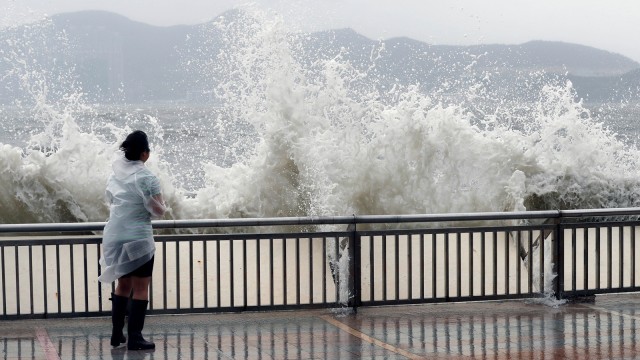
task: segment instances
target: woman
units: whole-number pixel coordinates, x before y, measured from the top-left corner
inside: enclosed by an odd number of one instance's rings
[[[103,242],[103,253],[100,262],[103,271],[98,281],[109,284],[118,279],[116,289],[112,296],[112,319],[113,327],[111,341],[111,346],[118,346],[126,341],[123,330],[128,303],[131,296],[131,305],[129,310],[128,329],[129,340],[127,346],[129,350],[154,349],[155,344],[144,339],[141,334],[148,304],[148,293],[153,268],[155,249],[151,221],[151,217],[161,217],[166,210],[158,179],[143,164],[149,159],[150,153],[147,135],[143,131],[137,130],[128,135],[119,148],[125,153],[112,164],[113,172],[109,178],[106,189],[106,196],[110,206],[110,217],[104,229]]]

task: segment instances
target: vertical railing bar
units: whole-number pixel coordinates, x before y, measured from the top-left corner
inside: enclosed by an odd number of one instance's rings
[[[221,240],[216,240],[216,278],[217,276],[216,286],[217,308],[222,308],[221,299],[221,265],[220,244]]]
[[[207,240],[203,240],[203,279],[204,285],[203,283],[204,293],[204,308],[207,309],[209,308],[208,295],[208,254],[207,245],[208,241]]]
[[[635,226],[631,225],[633,226],[630,226],[631,240],[631,270],[630,274],[631,278],[631,287],[636,287],[635,282],[635,277],[636,259],[635,255],[636,243]]]
[[[167,298],[167,260],[166,241],[163,241],[162,244],[163,252],[162,256],[163,272],[163,305],[163,309],[167,310],[168,309]]]
[[[176,277],[176,308],[178,311],[181,307],[181,293],[180,270],[180,248],[179,250],[180,244],[179,242],[176,238],[175,243],[175,249],[176,271],[175,273]]]
[[[308,275],[309,293],[309,302],[310,304],[314,304],[314,292],[313,269],[314,264],[313,251],[313,238],[309,237],[308,240],[308,251],[309,271]]]
[[[233,308],[235,307],[235,288],[234,255],[234,240],[230,239],[229,242],[229,270],[230,276],[229,274],[230,294],[230,307]]]
[[[16,303],[17,315],[21,315],[20,307],[21,309],[20,296],[20,286],[19,275],[20,271],[19,270],[19,248],[17,245],[14,247],[15,267],[16,291]],[[6,286],[3,282],[3,286],[5,286],[6,288]]]
[[[242,241],[243,251],[243,306],[246,307],[248,306],[248,280],[247,257],[247,239],[243,237]]]
[[[576,227],[571,229],[572,243],[572,270],[573,268],[572,275],[572,291],[577,291],[577,266],[576,261],[577,263],[577,252],[576,248],[577,244],[577,231]]]
[[[399,261],[400,263],[399,248],[399,236],[398,234],[394,234],[394,240],[395,246],[394,250],[395,254],[395,300],[398,301],[400,300],[400,279],[399,275],[400,271],[400,266]]]
[[[436,286],[437,280],[436,282],[437,276],[436,278],[437,266],[437,258],[436,254],[437,244],[436,238],[438,237],[434,234],[431,234],[430,237],[432,241],[432,299],[436,298],[437,287]]]
[[[517,293],[519,296],[522,292],[522,283],[521,279],[522,273],[521,275],[522,260],[519,256],[522,244],[521,241],[521,237],[522,233],[519,229],[516,234],[516,279]]]
[[[412,246],[413,238],[413,234],[408,234],[407,237],[408,244],[407,245],[407,255],[408,265],[407,269],[408,295],[408,299],[413,299],[413,275],[412,277],[413,271],[413,255]]]
[[[457,242],[456,250],[457,254],[457,296],[460,297],[462,296],[461,290],[462,288],[462,284],[461,257],[461,233],[457,232],[456,236]]]
[[[188,241],[189,247],[189,273],[190,277],[189,281],[190,293],[190,309],[194,309],[194,276],[195,270],[194,272],[193,250],[193,241]]]
[[[612,228],[611,226],[607,226],[607,248],[608,246],[607,253],[608,260],[607,267],[607,289],[611,289],[612,287],[612,266],[613,268],[612,260],[613,256],[612,255]]]
[[[57,244],[55,245],[56,255],[56,270],[57,275],[56,279],[57,283],[57,296],[58,314],[62,313],[61,304],[61,297],[60,280],[61,276],[60,271],[60,262],[59,249],[59,245]]]
[[[324,235],[322,238],[322,303],[324,304],[326,303],[327,293],[327,288],[326,279],[327,281],[326,267],[328,259],[327,249],[326,238]]]
[[[424,261],[425,263],[424,254],[424,233],[421,233],[419,238],[420,244],[419,248],[420,250],[420,273],[419,271],[420,277],[420,299],[424,299],[424,280],[425,276]]]
[[[493,287],[494,285],[493,291],[493,295],[497,295],[498,276],[497,271],[498,260],[497,249],[497,231],[493,231],[492,236],[493,234]]]
[[[300,304],[300,290],[301,286],[300,281],[300,253],[299,249],[300,245],[300,237],[296,236],[295,241],[295,245],[296,249],[295,251],[296,273],[296,300],[295,304],[298,305]]]
[[[545,292],[544,272],[545,262],[544,264],[545,250],[545,243],[546,239],[544,235],[544,229],[542,229],[540,235],[540,237],[541,241],[539,245],[540,251],[540,292],[543,293]]]
[[[527,265],[528,277],[528,288],[529,294],[533,294],[533,238],[533,229],[528,230],[528,250],[527,261],[528,267]]]
[[[505,295],[511,294],[510,293],[510,281],[509,277],[510,273],[510,251],[509,232],[505,231],[504,233],[505,251]]]
[[[87,243],[83,244],[83,259],[84,281],[84,294],[85,308],[85,312],[89,312],[89,301],[88,280],[88,260]]]
[[[178,310],[182,309],[181,298],[182,290],[179,288],[181,288],[180,269],[180,241],[176,239],[175,243],[176,245],[176,309]]]
[[[382,237],[382,249],[381,253],[382,257],[382,274],[383,296],[383,301],[387,301],[387,269],[386,252],[387,248],[386,243],[386,237],[384,234]]]
[[[260,251],[261,244],[261,240],[258,236],[256,239],[256,253],[257,267],[256,272],[257,294],[257,300],[256,302],[258,306],[262,306],[261,295],[261,249]]]
[[[370,294],[370,298],[369,298],[371,302],[375,300],[374,298],[375,294],[374,292],[376,283],[374,279],[374,269],[375,265],[374,254],[374,236],[369,236],[369,277],[370,289],[369,287]]]
[[[34,315],[34,302],[33,281],[33,252],[32,250],[33,246],[29,244],[28,248],[29,256],[29,279],[30,307],[30,314]]]
[[[450,297],[450,292],[449,294],[450,286],[450,276],[449,269],[450,271],[449,254],[449,246],[450,234],[448,231],[444,233],[444,259],[445,265],[444,263],[445,279],[445,299],[448,301]]]
[[[474,292],[474,258],[473,253],[474,253],[473,249],[474,241],[474,233],[469,233],[469,296],[473,296]]]
[[[481,296],[485,296],[486,292],[486,245],[486,232],[482,231],[481,234]]]
[[[335,256],[336,262],[334,265],[334,283],[336,284],[335,288],[335,292],[336,304],[340,302],[340,287],[343,281],[345,281],[341,278],[340,265],[340,244],[339,240],[336,236],[333,240],[335,245]]]
[[[600,260],[601,256],[600,251],[601,246],[600,242],[601,238],[601,233],[600,228],[595,227],[596,237],[596,247],[595,251],[596,259],[595,261],[596,265],[596,289],[600,290],[600,279],[601,275]]]
[[[287,239],[285,235],[282,240],[282,253],[283,265],[282,269],[283,287],[283,305],[287,305],[288,301],[287,294],[288,294],[287,283],[287,253],[286,249]]]

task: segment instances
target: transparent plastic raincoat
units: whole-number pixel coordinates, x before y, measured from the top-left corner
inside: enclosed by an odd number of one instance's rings
[[[107,182],[106,195],[110,208],[110,216],[103,233],[103,250],[100,262],[102,273],[98,279],[104,283],[110,283],[136,269],[147,262],[154,256],[155,250],[151,222],[151,217],[161,217],[164,213],[165,207],[161,200],[161,191],[158,179],[144,165],[143,161],[130,161],[123,157],[114,161],[112,174]]]

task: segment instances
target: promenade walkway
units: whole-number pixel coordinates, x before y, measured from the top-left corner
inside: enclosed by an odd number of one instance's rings
[[[567,304],[556,307],[525,301],[514,301],[361,308],[357,314],[342,314],[327,310],[201,315],[151,316],[146,319],[145,334],[156,343],[156,351],[127,351],[125,346],[113,350],[109,344],[110,318],[104,318],[7,321],[0,322],[0,359],[638,359],[640,353],[640,294],[598,296],[593,304]]]

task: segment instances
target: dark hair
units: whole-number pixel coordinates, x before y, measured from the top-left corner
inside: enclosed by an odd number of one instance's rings
[[[144,152],[150,152],[147,134],[140,130],[136,130],[127,136],[123,143],[120,146],[120,150],[124,151],[126,158],[131,161],[140,160],[141,154]]]

